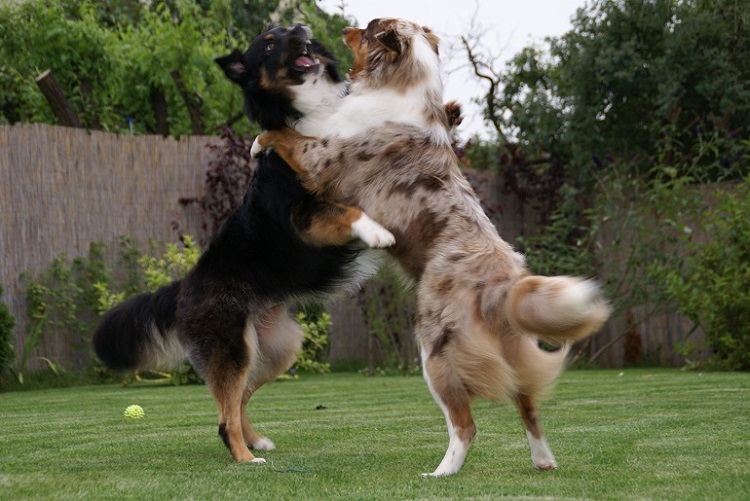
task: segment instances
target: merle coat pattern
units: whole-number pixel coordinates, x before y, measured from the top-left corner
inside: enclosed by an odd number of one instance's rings
[[[303,136],[293,130],[281,129],[259,135],[253,147],[254,155],[271,146],[300,176],[305,186],[318,195],[362,207],[396,236],[396,243],[389,250],[417,287],[416,335],[420,344],[425,378],[433,397],[444,412],[449,431],[449,446],[439,465],[429,476],[454,475],[461,467],[476,431],[470,405],[477,396],[494,401],[513,400],[519,409],[531,450],[533,466],[544,471],[558,467],[541,428],[536,401],[561,373],[570,343],[593,334],[608,318],[610,309],[595,282],[571,277],[537,277],[526,267],[524,257],[503,240],[482,210],[477,197],[461,173],[447,135],[444,114],[438,112],[442,102],[437,37],[429,30],[403,19],[374,19],[366,29],[347,28],[343,34],[354,56],[351,93],[339,110],[319,127],[318,138]],[[563,348],[551,353],[538,348],[539,338],[558,344]]]

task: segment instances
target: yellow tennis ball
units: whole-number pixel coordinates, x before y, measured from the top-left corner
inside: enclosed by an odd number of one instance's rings
[[[125,409],[124,413],[124,417],[130,419],[138,419],[143,418],[145,414],[143,408],[138,405],[130,405]]]

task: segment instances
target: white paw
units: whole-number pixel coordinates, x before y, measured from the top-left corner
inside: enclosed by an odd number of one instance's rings
[[[252,444],[253,449],[257,450],[270,451],[275,449],[274,443],[269,439],[265,437],[262,437]]]
[[[263,458],[255,458],[249,462],[259,464],[265,464],[266,462],[267,461]]]
[[[538,470],[545,471],[557,469],[557,464],[546,440],[543,436],[538,439],[534,437],[531,433],[527,431],[527,437],[531,451],[531,458],[535,468]]]
[[[549,471],[557,469],[557,464],[553,457],[552,459],[546,459],[538,462],[534,461],[534,465],[537,470],[544,471]]]
[[[361,217],[351,225],[352,231],[354,235],[364,241],[369,247],[376,248],[382,248],[392,246],[395,242],[395,237],[386,229],[363,213]]]
[[[457,473],[458,470],[454,471],[450,471],[439,467],[436,470],[431,473],[423,473],[422,476],[424,478],[435,478],[452,475],[456,473]]]
[[[258,140],[258,136],[257,135],[251,147],[250,153],[251,153],[252,158],[258,158],[263,152],[264,151]]]

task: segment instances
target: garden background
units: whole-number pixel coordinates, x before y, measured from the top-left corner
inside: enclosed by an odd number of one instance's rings
[[[525,253],[537,273],[593,276],[601,280],[616,310],[603,332],[574,350],[574,363],[604,367],[648,365],[750,369],[750,201],[747,184],[750,160],[750,7],[735,0],[597,0],[575,13],[570,32],[519,52],[504,68],[497,68],[479,33],[468,33],[462,40],[466,61],[488,89],[482,103],[491,138],[455,142],[456,154],[501,235]],[[204,244],[243,192],[253,167],[243,148],[256,131],[242,114],[241,94],[224,77],[212,59],[246,43],[270,21],[290,23],[301,19],[334,50],[346,68],[349,57],[339,40],[340,28],[357,21],[319,10],[313,1],[165,1],[160,3],[32,0],[0,4],[0,171],[0,284],[15,327],[1,331],[3,378],[46,369],[82,374],[92,365],[88,338],[101,305],[95,282],[126,296],[148,288],[139,256],[162,257],[167,242],[182,247],[186,233]],[[328,347],[316,355],[323,361],[411,372],[419,364],[409,324],[414,299],[398,287],[392,273],[384,272],[355,297],[324,306],[332,316]]]

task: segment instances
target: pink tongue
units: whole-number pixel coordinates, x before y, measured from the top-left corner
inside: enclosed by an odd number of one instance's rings
[[[315,63],[310,57],[304,56],[299,56],[295,61],[295,66],[304,67],[309,67],[315,65]]]

